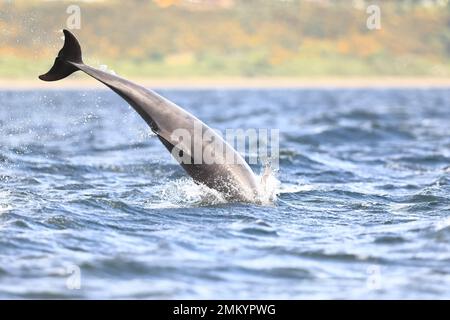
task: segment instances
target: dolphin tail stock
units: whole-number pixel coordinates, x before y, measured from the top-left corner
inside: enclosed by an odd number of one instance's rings
[[[45,74],[39,76],[39,79],[46,81],[55,81],[60,80],[79,70],[76,64],[83,64],[82,58],[82,54],[80,45],[78,41],[73,34],[68,31],[69,30],[64,29],[63,32],[65,37],[65,41],[63,46],[55,60],[54,64],[49,71]]]

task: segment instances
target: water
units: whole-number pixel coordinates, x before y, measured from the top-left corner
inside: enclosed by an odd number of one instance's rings
[[[344,89],[304,90],[166,90],[159,91],[215,128],[280,128],[281,153],[278,187],[271,178],[277,197],[273,204],[262,205],[226,203],[216,194],[192,183],[138,116],[119,98],[109,91],[4,91],[0,93],[0,298],[295,298],[450,298],[450,89]],[[256,173],[264,169],[254,165]]]

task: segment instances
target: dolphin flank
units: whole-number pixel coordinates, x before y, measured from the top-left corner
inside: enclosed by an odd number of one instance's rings
[[[257,179],[249,166],[238,152],[225,142],[222,137],[194,116],[170,101],[154,92],[115,75],[91,67],[83,63],[82,58],[81,48],[75,36],[67,30],[64,30],[65,40],[63,47],[59,52],[51,69],[45,74],[38,77],[43,81],[56,81],[64,78],[75,72],[80,70],[101,82],[118,94],[143,118],[166,148],[171,152],[185,170],[195,181],[219,192],[229,201],[258,202],[258,194]],[[181,139],[173,133],[180,129],[190,134],[193,139]],[[206,164],[203,158],[205,152],[213,159]],[[204,133],[208,133],[208,139],[204,139]]]

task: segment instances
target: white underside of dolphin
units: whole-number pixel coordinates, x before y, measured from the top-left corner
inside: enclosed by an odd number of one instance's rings
[[[172,102],[154,92],[120,77],[94,68],[84,64],[82,60],[81,47],[73,34],[64,29],[65,42],[50,70],[39,78],[45,81],[56,81],[64,78],[76,71],[80,70],[101,82],[118,94],[132,106],[147,123],[163,144],[172,154],[182,155],[182,160],[179,156],[177,159],[186,172],[197,182],[205,185],[220,192],[228,201],[259,202],[257,179],[249,166],[238,152],[227,143],[221,137],[200,120]],[[180,139],[173,133],[180,129],[190,133],[192,137],[189,141]],[[205,152],[215,158],[206,164],[202,157]],[[205,141],[203,134],[207,132],[208,139]]]

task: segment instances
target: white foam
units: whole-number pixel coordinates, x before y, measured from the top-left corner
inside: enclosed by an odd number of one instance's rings
[[[10,192],[8,191],[0,191],[0,215],[1,215],[11,210],[12,209],[10,197]]]
[[[436,231],[440,231],[448,228],[449,226],[450,228],[450,217],[447,217],[443,219],[436,222],[435,225],[435,229]]]
[[[227,202],[220,193],[207,187],[207,186],[198,184],[189,178],[183,178],[171,181],[157,187],[156,194],[161,201],[148,203],[147,207],[152,209],[161,208],[175,208],[197,206],[213,205]]]
[[[305,192],[312,191],[317,189],[319,188],[315,185],[309,184],[296,184],[282,183],[284,184],[280,185],[279,192],[281,194],[289,194],[301,192]]]
[[[267,164],[264,168],[260,176],[259,175],[258,196],[257,201],[264,205],[268,205],[272,204],[276,201],[277,197],[280,192],[280,188],[281,184],[277,177],[276,178],[277,171]]]
[[[202,206],[222,204],[228,202],[222,194],[215,190],[208,188],[207,186],[195,183],[191,178],[180,178],[180,179],[169,181],[156,187],[154,195],[158,200],[152,199],[144,205],[150,209],[173,208],[179,208],[197,206]],[[263,205],[271,205],[275,202],[280,191],[280,182],[276,177],[276,171],[267,165],[260,176],[256,176],[259,181],[257,198],[255,199],[255,203]]]

